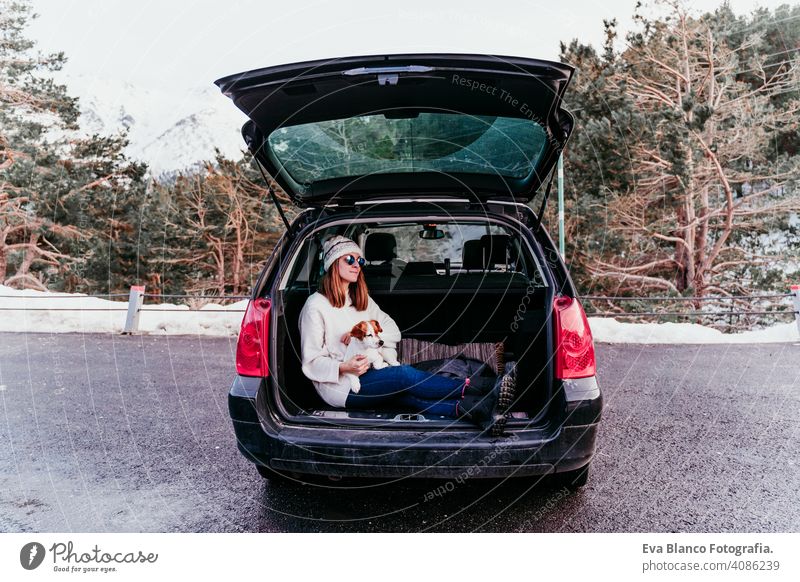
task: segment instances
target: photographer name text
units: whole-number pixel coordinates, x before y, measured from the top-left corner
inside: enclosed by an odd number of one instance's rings
[[[772,553],[769,546],[761,543],[746,545],[714,544],[716,543],[689,545],[674,543],[668,543],[664,545],[656,544],[642,544],[642,553],[647,554],[729,554],[737,556],[749,554],[768,554]]]

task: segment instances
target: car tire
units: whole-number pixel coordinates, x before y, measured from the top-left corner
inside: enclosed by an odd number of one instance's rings
[[[563,485],[572,490],[577,490],[585,486],[588,482],[590,464],[588,464],[576,470],[556,474],[556,479],[559,485]]]

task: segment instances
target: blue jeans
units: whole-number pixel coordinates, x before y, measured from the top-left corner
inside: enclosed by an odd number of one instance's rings
[[[412,409],[416,412],[457,418],[456,404],[461,398],[464,385],[464,380],[428,373],[408,365],[391,366],[378,370],[372,368],[359,377],[361,387],[358,394],[349,393],[345,405],[347,409],[377,409],[385,405],[398,404]]]

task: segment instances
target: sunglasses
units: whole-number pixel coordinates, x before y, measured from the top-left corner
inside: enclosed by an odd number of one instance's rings
[[[345,258],[345,263],[346,261],[347,265],[352,266],[357,261],[360,267],[364,267],[366,261],[363,257],[359,257],[357,260],[353,255],[347,255]]]

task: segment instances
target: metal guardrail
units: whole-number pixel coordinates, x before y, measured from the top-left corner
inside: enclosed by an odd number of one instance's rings
[[[645,297],[615,296],[598,296],[586,295],[581,298],[590,301],[606,301],[610,302],[625,301],[639,301],[643,302],[664,301],[691,301],[695,302],[704,301],[726,302],[731,300],[730,309],[712,312],[704,311],[694,311],[680,312],[676,311],[660,312],[652,311],[622,312],[587,312],[587,316],[600,317],[635,317],[644,316],[667,317],[725,317],[747,315],[794,315],[800,333],[800,285],[791,285],[789,294],[740,295],[692,297],[673,297],[667,296]],[[793,308],[788,309],[760,310],[733,310],[733,301],[749,300],[750,302],[764,300],[782,299],[793,298]]]
[[[251,296],[208,296],[192,294],[148,294],[146,293],[142,296],[149,298],[206,298],[210,299],[237,300],[249,299]]]
[[[613,296],[582,296],[582,299],[597,300],[630,301],[636,300],[637,301],[719,301],[735,299],[750,299],[754,300],[763,299],[795,297],[793,293],[785,294],[763,295],[741,295],[719,296],[710,296],[698,297],[694,296],[686,297],[682,296],[678,297],[663,296],[647,297]]]
[[[145,294],[145,286],[132,286],[129,294],[88,294],[84,295],[70,294],[53,294],[28,296],[12,295],[0,295],[0,299],[45,299],[128,298],[128,307],[110,307],[106,308],[84,307],[0,307],[0,311],[69,311],[92,312],[127,312],[126,320],[123,334],[132,334],[138,332],[141,312],[167,312],[180,314],[187,313],[244,313],[245,309],[175,309],[151,308],[144,305],[144,298],[183,298],[224,300],[236,300],[249,299],[249,296],[214,296],[190,294]]]
[[[145,286],[131,286],[128,304],[128,312],[125,325],[122,334],[133,334],[139,332],[139,324],[140,314],[144,311],[180,313],[190,313],[194,312],[211,313],[237,313],[246,311],[241,309],[232,310],[210,309],[211,310],[193,309],[183,310],[161,309],[156,308],[152,309],[143,309],[143,305],[145,297],[156,298],[154,297],[197,298],[212,298],[208,296],[203,296],[183,294],[145,294]],[[215,296],[214,299],[246,299],[250,297],[234,296]]]
[[[17,308],[1,307],[0,311],[79,311],[83,312],[96,311],[108,312],[123,311],[127,312],[128,308],[26,308],[28,307]]]
[[[587,313],[587,316],[606,317],[624,317],[647,316],[707,316],[726,317],[732,315],[777,315],[786,314],[797,315],[799,312],[792,310],[779,310],[775,311],[731,311],[709,312],[698,311],[684,312],[637,312],[617,313],[613,312],[597,313]]]
[[[85,295],[81,294],[65,294],[61,295],[48,293],[47,295],[33,296],[7,295],[0,295],[0,298],[9,298],[16,299],[20,298],[29,299],[47,299],[60,298],[64,299],[91,298],[124,297],[128,297],[128,294],[89,294]]]
[[[671,297],[667,296],[645,297],[585,295],[580,298],[590,301],[711,301],[784,299],[793,298],[793,309],[784,309],[763,311],[745,310],[729,310],[712,312],[700,311],[678,312],[674,311],[664,312],[588,312],[587,316],[600,317],[637,317],[641,316],[660,317],[726,317],[736,315],[794,315],[800,332],[800,285],[792,285],[790,294],[739,295],[704,297]],[[125,311],[127,315],[123,334],[138,333],[140,315],[143,311],[181,313],[243,313],[245,309],[170,309],[148,308],[144,306],[144,298],[184,298],[230,300],[238,300],[249,299],[249,296],[215,296],[184,294],[145,294],[145,286],[132,286],[129,294],[66,295],[51,294],[38,296],[0,295],[0,298],[33,299],[73,298],[95,298],[128,297],[128,308],[28,308],[0,307],[0,311],[102,311],[110,312]]]

